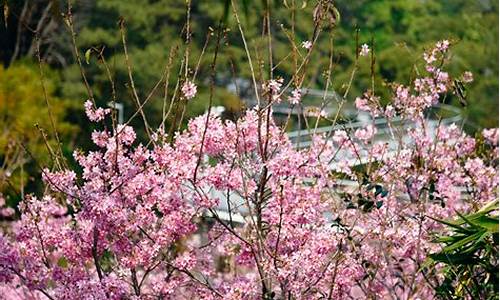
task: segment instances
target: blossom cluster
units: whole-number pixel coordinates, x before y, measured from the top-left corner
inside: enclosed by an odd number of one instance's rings
[[[263,88],[265,94],[269,97],[271,101],[277,103],[281,102],[280,93],[284,80],[283,78],[278,78],[276,79],[271,79],[262,84],[262,90]]]
[[[183,85],[181,89],[182,92],[184,97],[188,100],[193,98],[196,96],[197,92],[197,87],[194,82],[187,80]]]
[[[15,214],[15,210],[11,207],[7,206],[6,203],[4,196],[0,194],[0,216],[3,217],[7,217],[7,218],[11,217]]]
[[[87,100],[84,105],[85,109],[85,112],[90,121],[96,122],[104,120],[105,116],[111,112],[111,109],[97,108],[96,109],[94,104],[91,100]]]
[[[176,133],[170,144],[159,129],[150,148],[137,142],[135,130],[127,125],[96,131],[91,136],[98,150],[86,152],[76,151],[73,156],[82,171],[44,169],[43,179],[50,191],[41,197],[29,196],[19,205],[20,219],[13,222],[11,229],[0,234],[0,292],[12,299],[382,299],[393,297],[402,299],[433,298],[432,282],[439,282],[439,275],[421,268],[428,254],[436,248],[431,233],[441,229],[439,223],[428,217],[445,218],[498,198],[498,129],[486,129],[480,139],[471,138],[455,125],[440,125],[434,131],[421,122],[400,129],[407,138],[400,140],[396,151],[375,139],[377,128],[372,123],[354,132],[343,130],[312,136],[310,148],[296,149],[283,130],[270,119],[263,118],[257,108],[249,110],[237,121],[222,120],[216,115],[203,115],[190,120],[186,130]],[[448,74],[435,68],[426,77],[415,80],[413,88],[399,85],[392,103],[382,107],[378,98],[369,92],[356,100],[357,109],[392,120],[397,117],[422,121],[423,112],[447,92]],[[106,111],[86,103],[87,116],[93,121],[105,118]],[[264,90],[273,97],[279,94],[283,81],[273,80],[264,84]],[[441,41],[431,55],[443,54],[449,45]],[[349,178],[352,185],[341,185]]]
[[[369,54],[370,50],[369,46],[366,44],[362,44],[359,54],[361,56],[367,56]]]
[[[302,94],[300,89],[297,88],[292,91],[290,96],[288,98],[288,102],[289,100],[290,104],[295,105],[299,104],[301,100]]]
[[[443,71],[440,67],[448,52],[449,42],[446,40],[437,42],[434,48],[424,54],[424,59],[426,63],[425,68],[427,73],[424,77],[415,79],[413,83],[413,87],[408,87],[401,85],[395,85],[393,104],[396,110],[406,117],[414,120],[422,118],[425,110],[439,103],[440,97],[446,93],[452,85],[453,81],[447,72]],[[471,75],[467,72],[466,78],[470,79]]]

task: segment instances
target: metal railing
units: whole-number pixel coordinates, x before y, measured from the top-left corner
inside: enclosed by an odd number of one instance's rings
[[[208,194],[212,197],[220,199],[220,203],[217,209],[215,210],[219,218],[228,221],[230,220],[236,223],[244,223],[248,212],[244,199],[239,195],[235,193],[231,193],[227,199],[227,193],[213,189],[209,189]],[[368,122],[351,122],[344,124],[339,124],[331,126],[320,127],[313,130],[306,129],[291,132],[287,134],[289,138],[294,144],[297,149],[304,149],[311,146],[313,136],[320,134],[330,138],[335,130],[345,130],[352,134],[355,130],[366,126]],[[387,155],[393,155],[400,146],[401,140],[395,140],[391,133],[397,128],[401,131],[417,126],[416,124],[399,118],[393,118],[390,123],[384,118],[374,120],[370,123],[377,127],[376,141],[385,141],[388,145],[388,151]],[[429,132],[434,136],[436,128],[440,125],[448,125],[461,122],[462,118],[461,112],[458,108],[448,105],[441,104],[435,108],[452,115],[449,117],[437,119],[431,117],[426,119],[426,126]],[[336,163],[342,160],[347,160],[351,166],[367,163],[371,159],[366,152],[360,157],[351,157],[350,151],[340,149],[336,155],[337,159],[334,159],[330,165],[331,170],[336,168]],[[354,187],[358,185],[358,182],[350,180],[339,180],[336,185],[338,187]],[[404,136],[402,142],[411,143],[411,138]],[[231,203],[231,212],[229,212],[228,200]]]
[[[413,122],[408,121],[398,117],[395,117],[390,122],[385,118],[378,118],[370,122],[361,121],[351,122],[329,126],[319,127],[315,129],[305,129],[291,132],[287,134],[292,143],[299,149],[308,148],[311,144],[312,136],[325,134],[327,136],[337,130],[344,130],[353,132],[357,129],[361,128],[369,124],[373,125],[377,128],[376,139],[377,140],[386,135],[390,135],[391,131],[398,129],[403,129],[416,126]],[[440,124],[447,125],[454,123],[458,123],[462,121],[462,117],[460,109],[446,104],[441,104],[434,107],[434,109],[439,109],[453,114],[453,116],[440,119],[426,119],[427,125],[430,129],[433,129]]]

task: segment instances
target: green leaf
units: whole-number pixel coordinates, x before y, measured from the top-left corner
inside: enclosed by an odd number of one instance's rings
[[[68,267],[68,263],[67,259],[63,256],[59,258],[57,262],[57,265],[62,268],[65,269]]]
[[[488,213],[492,211],[497,210],[499,207],[499,201],[498,199],[496,200],[491,201],[481,208],[477,213]]]
[[[468,244],[481,237],[481,235],[483,235],[485,231],[481,230],[483,231],[479,231],[460,240],[448,246],[443,249],[444,252],[451,252],[460,248]]]
[[[456,211],[455,210],[456,214],[465,222],[460,223],[462,224],[466,223],[472,227],[479,227],[473,223],[467,216],[461,214],[460,212]]]
[[[494,211],[498,209],[498,200],[495,200],[490,202],[484,206],[478,211],[475,213],[470,214],[466,216],[466,220],[471,221],[480,218],[486,215],[492,211]],[[460,225],[466,223],[465,220],[459,220],[452,222],[458,225]]]
[[[499,231],[499,223],[498,219],[489,217],[487,216],[482,216],[472,221],[475,225],[479,226],[487,230],[492,233],[498,233]]]
[[[87,49],[87,51],[85,53],[85,60],[88,65],[90,62],[91,49]]]
[[[473,231],[463,227],[456,223],[452,221],[449,221],[437,219],[430,216],[427,216],[431,219],[437,222],[444,224],[453,228],[458,232],[464,233],[468,233],[473,232]]]
[[[463,238],[465,236],[463,235],[455,235],[451,236],[447,236],[439,237],[434,241],[436,242],[450,244],[455,242]]]
[[[472,245],[460,251],[461,254],[471,254],[478,250],[482,245],[483,240],[490,235],[490,233],[486,231],[480,237],[476,239]]]
[[[477,263],[479,261],[473,256],[466,256],[459,254],[434,253],[436,254],[431,254],[429,255],[432,260],[436,262],[441,262],[453,265],[463,265],[461,264],[469,265],[473,265]]]

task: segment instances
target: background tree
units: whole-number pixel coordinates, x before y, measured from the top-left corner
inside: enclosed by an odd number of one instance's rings
[[[55,72],[46,73],[43,87],[40,78],[40,73],[37,65],[26,63],[15,63],[7,69],[0,67],[0,126],[2,130],[0,137],[0,156],[2,164],[0,174],[0,192],[7,196],[8,203],[15,204],[24,195],[30,192],[40,191],[40,182],[34,177],[39,171],[40,166],[50,166],[55,157],[60,155],[60,149],[65,154],[70,154],[78,128],[65,120],[71,105],[75,103],[54,96],[56,87],[57,76]],[[63,145],[59,146],[52,126],[52,119],[56,126],[59,140],[65,141]],[[45,96],[45,92],[51,108],[51,116],[49,114]]]

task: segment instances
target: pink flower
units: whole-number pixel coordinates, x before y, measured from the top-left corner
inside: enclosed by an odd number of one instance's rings
[[[308,50],[312,48],[312,42],[310,41],[303,41],[302,44],[302,48],[304,48]]]
[[[363,44],[361,47],[359,54],[361,56],[367,56],[369,54],[370,50],[369,46],[367,44]]]
[[[471,72],[467,71],[465,72],[464,72],[462,76],[462,80],[466,83],[469,83],[473,81],[474,80],[473,75]]]
[[[385,109],[385,113],[384,113],[386,117],[391,118],[395,116],[395,110],[393,106],[391,105],[387,105]]]
[[[350,139],[349,138],[347,132],[343,130],[336,130],[333,135],[332,140],[340,146]]]
[[[433,52],[427,53],[427,52],[423,54],[423,57],[427,64],[431,64],[435,61],[436,61],[435,53]],[[431,66],[429,66],[428,71],[431,72],[433,71],[433,67]]]
[[[368,102],[365,98],[357,97],[355,100],[355,105],[358,110],[365,111],[370,111],[370,107],[368,106]]]
[[[448,40],[441,40],[443,41],[438,41],[436,44],[436,48],[441,51],[443,52],[447,50],[450,44]]]
[[[369,91],[370,92],[365,92],[362,97],[357,97],[355,100],[355,105],[358,110],[368,112],[374,117],[377,117],[382,114],[382,112],[380,108],[380,99]]]
[[[295,105],[299,104],[301,100],[301,93],[300,89],[297,88],[292,91],[291,96],[288,97],[288,102],[289,100],[290,104]]]
[[[107,132],[105,131],[93,131],[92,134],[92,140],[97,146],[101,147],[105,147],[109,139],[109,136]]]
[[[181,90],[183,94],[184,97],[189,100],[195,97],[197,93],[197,86],[191,81],[187,80],[183,85]]]
[[[10,217],[14,215],[15,214],[15,210],[13,208],[9,207],[5,207],[5,208],[0,209],[0,215],[4,217]]]
[[[456,125],[427,126],[424,112],[439,100],[453,78],[436,66],[410,86],[396,85],[392,102],[382,108],[379,99],[367,92],[356,100],[356,106],[373,114],[392,116],[397,112],[401,120],[387,135],[390,141],[373,141],[378,129],[372,124],[356,130],[353,136],[339,126],[332,132],[312,131],[302,140],[310,143],[309,148],[297,149],[281,126],[255,109],[248,110],[237,120],[222,120],[214,114],[200,116],[190,120],[185,130],[173,133],[166,142],[163,130],[154,130],[157,142],[145,145],[135,144],[136,134],[132,126],[120,125],[115,132],[104,130],[93,132],[92,139],[99,147],[95,151],[73,153],[79,168],[44,169],[42,178],[47,187],[42,197],[28,196],[18,204],[20,214],[6,234],[0,232],[0,294],[9,299],[143,299],[261,299],[264,285],[277,295],[285,294],[295,299],[317,299],[328,295],[335,299],[396,298],[433,299],[435,291],[428,282],[439,281],[439,269],[419,272],[428,255],[442,248],[432,241],[436,233],[443,233],[443,226],[422,214],[448,220],[459,211],[467,212],[498,197],[498,129],[483,130],[484,140],[491,145],[475,151],[477,142]],[[265,82],[263,93],[278,102],[283,79]],[[0,217],[16,215],[14,209],[5,207],[5,200],[0,196]],[[86,104],[89,115],[98,119],[106,113]],[[306,116],[327,114],[318,107],[306,108]],[[290,94],[289,102],[300,102],[301,92],[297,89]],[[467,201],[462,201],[462,188],[467,187]],[[431,53],[441,59],[441,50],[434,48]],[[358,164],[367,164],[360,174]]]
[[[447,82],[449,80],[449,76],[447,72],[442,72],[441,70],[437,70],[436,74],[437,76],[437,80],[441,82]]]
[[[483,137],[491,144],[495,146],[497,146],[499,142],[499,132],[498,128],[492,128],[488,129],[484,129],[482,132]]]
[[[328,112],[324,109],[319,109],[321,110],[316,110],[314,114],[315,117],[319,117],[324,118],[328,117]]]
[[[95,108],[94,105],[91,100],[87,100],[84,104],[86,114],[90,121],[96,122],[104,120],[105,116],[111,112],[111,109]]]
[[[134,141],[136,138],[136,134],[134,130],[131,126],[121,124],[117,126],[117,134],[120,141],[126,145],[131,145]]]
[[[196,262],[196,258],[194,257],[193,253],[188,252],[184,252],[179,256],[175,259],[174,264],[176,267],[182,270],[187,270],[191,269],[195,266]]]
[[[373,138],[373,137],[377,131],[376,127],[375,127],[371,124],[364,128],[358,129],[355,132],[355,137],[364,142],[365,142]]]
[[[281,101],[280,96],[280,92],[282,85],[284,81],[283,78],[276,78],[278,79],[273,79],[269,80],[263,84],[262,83],[262,87],[266,93],[267,93],[271,96],[271,100],[279,103]]]

